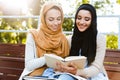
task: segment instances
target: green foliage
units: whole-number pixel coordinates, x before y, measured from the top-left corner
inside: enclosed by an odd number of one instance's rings
[[[27,30],[33,28],[37,28],[38,23],[38,19],[30,18],[0,18],[0,30],[21,30],[22,31]],[[17,44],[25,44],[26,40],[26,33],[20,32],[0,32],[0,43],[4,43]],[[2,15],[1,13],[0,15]]]
[[[8,32],[4,32],[0,33],[0,43],[4,43],[17,44],[25,44],[26,38],[26,33],[22,33]]]
[[[95,7],[97,11],[97,14],[102,15],[112,14],[113,12],[112,8],[113,10],[113,2],[109,0],[100,0],[102,1],[98,0],[100,1],[95,1],[93,4]],[[105,7],[108,6],[108,8]],[[99,13],[100,12],[102,13]]]
[[[89,3],[89,0],[82,0],[82,3]]]
[[[96,9],[98,15],[102,15],[113,14],[113,10],[111,9],[113,9],[113,5],[114,3],[110,0],[94,0],[96,1],[92,0],[93,1],[89,0],[81,0],[83,1],[76,0],[75,9],[78,9],[79,6],[84,3],[89,3],[93,5]],[[72,11],[75,13],[77,11]],[[108,8],[105,7],[108,6]],[[120,0],[118,0],[118,1],[119,1]]]
[[[106,37],[106,45],[107,43],[106,47],[109,49],[118,49],[118,36],[113,34],[108,34]]]
[[[72,31],[73,26],[73,22],[72,18],[64,18],[64,21],[62,27],[63,27],[63,31]]]
[[[97,1],[94,3],[94,7],[97,9],[104,8],[104,2],[102,1]]]
[[[116,3],[120,4],[120,0],[117,0]]]
[[[32,19],[28,18],[30,19],[2,19],[0,22],[0,29],[3,30],[23,30],[21,31],[26,30],[33,28],[37,28],[37,22],[39,22],[35,19],[36,20]],[[19,44],[25,44],[26,40],[26,33],[18,32],[0,32],[0,43],[4,43]]]

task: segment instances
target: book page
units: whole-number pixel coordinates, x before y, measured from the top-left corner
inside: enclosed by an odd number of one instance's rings
[[[86,59],[86,57],[84,56],[68,56],[70,57],[66,57],[65,60],[66,61],[78,60],[79,58],[79,60],[82,59]]]
[[[83,69],[85,67],[86,59],[86,57],[82,56],[72,56],[65,58],[65,62],[67,66],[70,62],[72,62],[78,67],[76,68]]]
[[[44,56],[53,58],[59,60],[64,61],[64,58],[61,57],[54,54],[44,54]]]
[[[52,54],[44,54],[46,60],[46,64],[48,67],[55,68],[56,66],[56,62],[64,62],[64,59],[62,57]]]

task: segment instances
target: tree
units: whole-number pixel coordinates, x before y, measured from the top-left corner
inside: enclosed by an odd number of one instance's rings
[[[100,0],[102,1],[98,0],[100,1],[88,0],[81,0],[83,1],[76,0],[76,4],[77,4],[75,8],[77,9],[81,4],[86,3],[90,3],[91,4],[96,8],[98,15],[103,15],[112,14],[113,12],[112,11],[113,5],[112,4],[114,3],[109,1],[111,0]],[[91,1],[92,1],[92,2],[91,3]],[[106,9],[106,7],[107,7],[107,8]],[[74,10],[74,12],[75,12],[75,11]]]

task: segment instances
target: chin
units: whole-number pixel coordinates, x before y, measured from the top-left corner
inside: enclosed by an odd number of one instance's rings
[[[80,32],[84,32],[86,30],[84,29],[79,29]]]
[[[59,29],[54,29],[56,30],[51,30],[53,31],[57,31]]]

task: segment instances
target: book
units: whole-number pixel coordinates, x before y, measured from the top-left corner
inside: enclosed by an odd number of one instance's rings
[[[57,80],[53,78],[49,78],[46,76],[24,76],[23,79],[26,80]]]
[[[56,62],[60,62],[66,65],[70,62],[74,62],[76,64],[77,68],[82,69],[84,68],[86,61],[86,57],[84,56],[69,56],[65,58],[63,58],[54,54],[44,54],[46,61],[46,65],[49,67],[53,68],[57,67],[56,64]]]
[[[70,73],[62,72],[57,71],[56,70],[55,75],[67,74],[70,75],[78,80],[87,80],[87,79],[77,75],[74,75]]]
[[[23,79],[26,80],[59,80],[55,78],[49,78],[46,76],[24,76]],[[68,73],[55,72],[54,76],[55,75],[68,74],[72,76],[78,80],[88,80],[84,78],[79,76]]]

